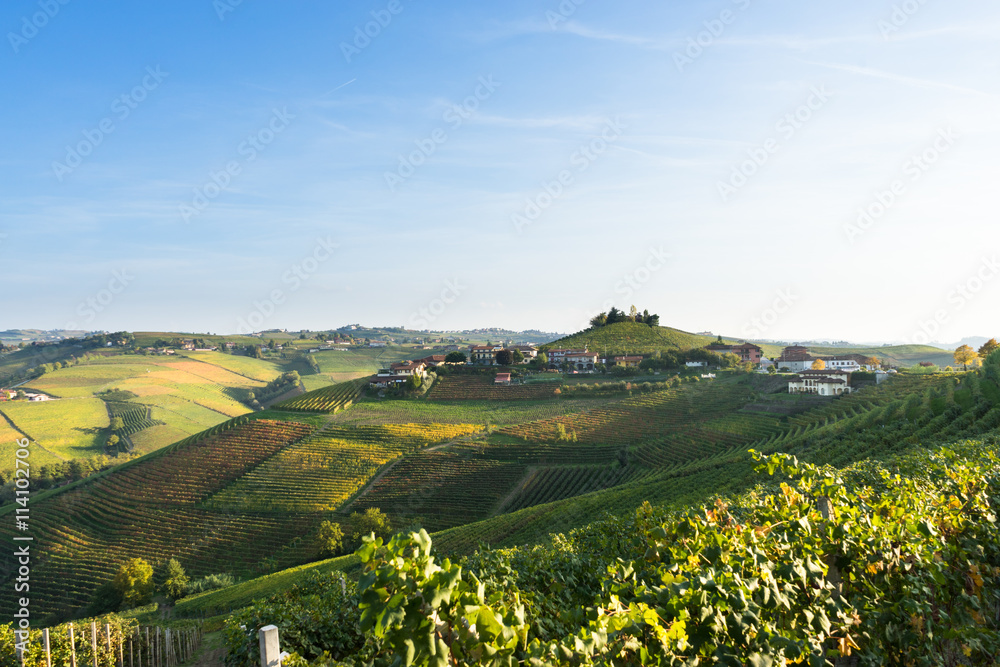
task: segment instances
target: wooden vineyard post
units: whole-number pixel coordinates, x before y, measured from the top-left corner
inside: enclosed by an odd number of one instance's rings
[[[96,621],[91,621],[91,643],[92,651],[93,667],[99,667],[98,660],[97,628]]]
[[[147,657],[148,667],[153,667],[153,662],[150,644],[149,628],[147,626],[145,629],[145,646],[147,653]]]
[[[278,628],[272,624],[259,629],[259,637],[261,660],[261,667],[280,667],[280,648],[279,643]]]
[[[129,667],[135,667],[134,656],[134,642],[131,636],[129,639],[129,649],[130,647],[129,656],[130,656]]]
[[[77,667],[75,648],[75,641],[73,624],[71,622],[68,627],[68,633],[70,645],[70,651],[71,667]]]
[[[104,630],[105,638],[109,654],[109,657],[113,660],[116,652],[112,644],[111,631],[109,623],[105,623]]]
[[[46,656],[46,667],[52,667],[51,655],[50,640],[49,629],[45,628],[43,631],[43,646]]]

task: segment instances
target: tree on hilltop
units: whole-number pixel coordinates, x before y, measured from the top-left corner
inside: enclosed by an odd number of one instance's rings
[[[993,352],[1000,348],[1000,343],[997,342],[996,338],[992,338],[985,343],[978,349],[978,356],[984,359],[990,355]]]
[[[962,345],[955,350],[953,355],[956,363],[962,364],[966,371],[968,368],[968,364],[970,363],[980,355],[968,345]]]
[[[592,328],[598,328],[604,326],[607,322],[607,313],[602,312],[592,317],[589,323]]]

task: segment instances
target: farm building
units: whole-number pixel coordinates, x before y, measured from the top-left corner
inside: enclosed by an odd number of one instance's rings
[[[790,380],[788,384],[789,393],[810,393],[822,396],[834,396],[851,393],[852,389],[848,384],[849,374],[842,371],[809,370],[804,371],[795,378]]]
[[[613,359],[613,365],[629,368],[637,368],[643,359],[643,356],[615,356]]]
[[[808,352],[807,348],[802,346],[788,346],[783,349],[782,353],[775,362],[779,370],[783,370],[796,372],[811,369],[812,365],[815,360]]]
[[[733,345],[714,343],[704,349],[719,354],[731,353],[740,357],[741,362],[749,362],[758,365],[763,357],[763,349],[755,344],[747,343],[741,343]]]
[[[505,348],[501,345],[473,345],[469,347],[469,363],[481,365],[496,365],[496,354]]]
[[[511,373],[498,373],[495,378],[494,383],[496,385],[510,385],[511,381]]]

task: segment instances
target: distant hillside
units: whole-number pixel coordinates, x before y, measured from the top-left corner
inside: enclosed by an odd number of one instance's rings
[[[586,346],[591,350],[610,355],[619,354],[650,354],[656,350],[673,349],[688,349],[702,347],[715,341],[715,337],[699,335],[667,327],[659,326],[652,327],[648,325],[629,322],[620,322],[593,329],[589,329],[564,337],[542,346],[543,349],[564,348],[582,348]]]
[[[943,368],[950,365],[955,366],[954,358],[951,352],[944,351],[939,348],[927,345],[894,345],[896,346],[846,348],[828,347],[809,347],[809,352],[815,356],[828,356],[850,354],[860,354],[874,356],[895,366],[914,366],[922,362],[931,362]]]

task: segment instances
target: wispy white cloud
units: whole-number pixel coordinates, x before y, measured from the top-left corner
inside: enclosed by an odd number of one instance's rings
[[[917,78],[867,67],[814,61],[802,61],[808,64],[870,77],[887,80],[914,87],[929,89],[938,89],[992,98],[997,98],[998,94],[940,81]]]

